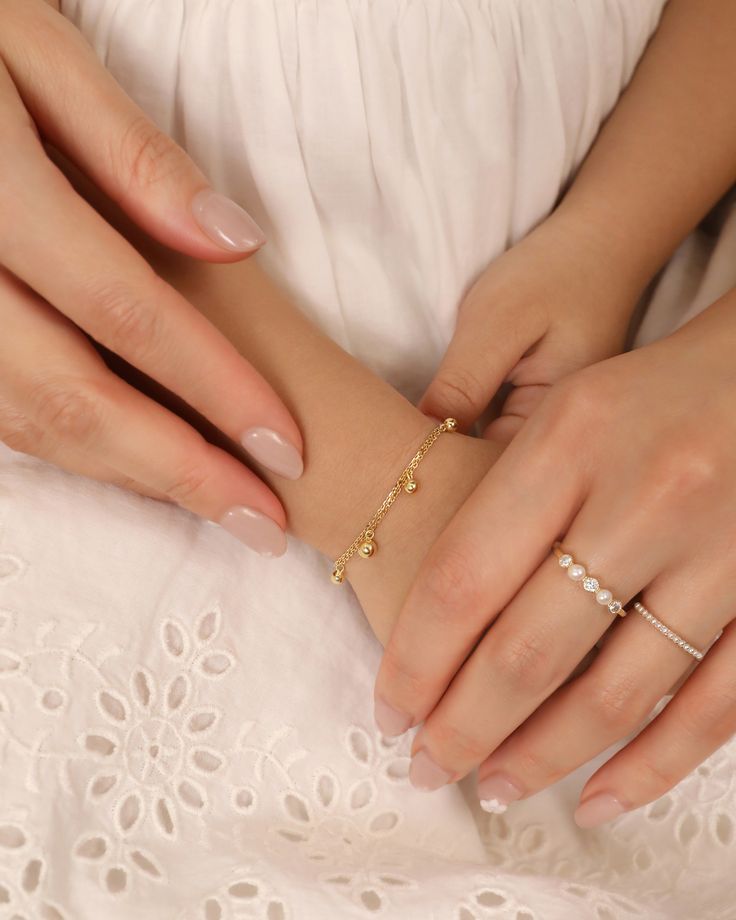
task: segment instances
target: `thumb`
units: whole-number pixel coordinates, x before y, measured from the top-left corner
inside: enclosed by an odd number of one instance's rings
[[[114,80],[74,25],[45,3],[29,2],[4,20],[0,53],[39,132],[144,230],[161,243],[193,257],[214,261],[234,261],[260,248],[266,238],[254,219],[236,203],[214,191],[187,153],[153,123]]]
[[[464,430],[470,427],[482,414],[524,352],[518,331],[509,329],[507,322],[486,302],[482,302],[472,289],[459,309],[457,325],[453,337],[433,379],[419,402],[419,409],[426,414],[441,419],[450,416],[456,418]]]

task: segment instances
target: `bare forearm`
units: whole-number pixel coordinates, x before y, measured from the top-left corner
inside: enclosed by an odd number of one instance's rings
[[[686,235],[736,180],[736,4],[731,0],[669,0],[658,29],[644,55],[631,82],[604,127],[554,218],[570,221],[596,240],[603,255],[642,287],[661,266]]]
[[[155,266],[210,318],[267,378],[294,414],[305,440],[305,472],[297,482],[281,479],[259,469],[285,504],[290,531],[334,559],[348,546],[377,507],[433,423],[390,386],[374,375],[311,324],[282,290],[261,269],[255,259],[229,266],[201,264],[175,256]],[[384,641],[425,552],[496,458],[497,450],[489,443],[457,434],[442,436],[424,459],[416,475],[422,486],[416,496],[401,496],[376,533],[380,551],[369,561],[353,558],[346,572],[379,639]],[[325,562],[325,578],[329,579],[330,565]]]

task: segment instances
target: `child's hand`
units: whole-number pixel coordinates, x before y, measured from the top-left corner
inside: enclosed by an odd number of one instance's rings
[[[605,241],[596,237],[583,221],[553,215],[523,240],[491,263],[469,290],[460,306],[456,331],[436,375],[419,404],[422,411],[437,418],[456,417],[465,429],[482,415],[504,381],[513,385],[503,404],[491,407],[501,413],[487,430],[487,436],[504,443],[512,440],[550,386],[568,374],[622,351],[630,319],[643,281],[611,258]]]

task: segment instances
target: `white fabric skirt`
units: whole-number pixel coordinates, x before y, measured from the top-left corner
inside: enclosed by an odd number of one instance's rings
[[[475,804],[472,778],[428,796],[411,788],[407,779],[410,738],[382,742],[372,721],[372,685],[381,653],[350,591],[335,592],[325,575],[329,562],[293,538],[286,556],[264,562],[217,529],[182,511],[73,476],[7,450],[0,457],[0,918],[58,920],[323,920],[384,917],[400,920],[675,920],[736,917],[732,896],[736,811],[735,746],[727,745],[663,799],[596,831],[581,831],[571,820],[577,794],[602,758],[502,815],[486,815]],[[421,394],[449,341],[461,295],[483,267],[547,215],[621,92],[657,23],[664,0],[65,0],[64,13],[82,29],[118,80],[154,119],[185,146],[219,189],[245,204],[270,240],[258,257],[333,338],[413,400]]]

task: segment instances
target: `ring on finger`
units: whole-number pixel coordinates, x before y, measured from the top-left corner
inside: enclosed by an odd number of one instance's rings
[[[595,599],[602,606],[606,606],[611,613],[624,617],[626,613],[623,603],[614,597],[613,593],[606,588],[602,587],[598,579],[590,575],[582,565],[576,562],[573,556],[562,547],[557,541],[553,546],[553,551],[561,568],[566,570],[569,578],[573,581],[580,583],[585,590],[595,595]]]

